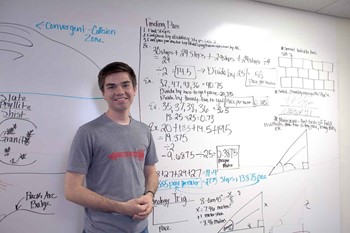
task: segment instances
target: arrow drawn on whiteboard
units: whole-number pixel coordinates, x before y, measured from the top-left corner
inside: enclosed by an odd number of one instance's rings
[[[28,26],[20,24],[4,22],[0,22],[0,64],[2,71],[2,80],[4,84],[0,87],[6,88],[6,92],[11,93],[15,92],[64,97],[83,98],[96,99],[96,96],[100,97],[100,91],[94,84],[95,80],[91,73],[97,73],[100,69],[98,65],[89,57],[77,49],[73,47],[75,42],[72,38],[68,40],[72,46],[51,38],[43,34],[37,30]],[[91,84],[84,87],[87,89],[77,91],[77,86],[81,86],[82,82]],[[33,85],[35,85],[35,92],[33,92]],[[24,77],[23,73],[27,74]]]
[[[15,206],[15,210],[19,210],[22,205],[19,205],[19,203],[25,198],[22,198]]]
[[[15,206],[15,210],[9,213],[5,214],[0,214],[0,223],[8,217],[14,214],[19,212],[20,211],[24,211],[35,214],[42,215],[54,215],[54,213],[45,213],[31,210],[31,209],[22,208],[22,204],[20,203],[25,199],[24,197],[20,199]]]
[[[0,22],[0,28],[3,27],[0,31],[0,42],[17,45],[19,46],[16,48],[6,49],[0,48],[0,50],[7,52],[11,52],[17,54],[18,56],[13,58],[13,60],[15,60],[23,57],[24,55],[21,51],[21,46],[28,47],[33,47],[34,45],[32,41],[26,37],[23,36],[19,33],[24,33],[28,35],[29,38],[32,33],[31,31],[33,31],[43,37],[55,43],[57,43],[66,47],[73,50],[83,56],[96,66],[99,70],[99,66],[92,60],[84,54],[76,49],[70,46],[56,40],[52,39],[48,37],[36,30],[28,26],[27,26],[20,24],[12,23]]]

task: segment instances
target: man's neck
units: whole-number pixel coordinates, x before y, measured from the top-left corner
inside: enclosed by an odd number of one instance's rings
[[[111,111],[112,110],[108,110],[106,113],[107,116],[113,121],[121,125],[128,125],[130,122],[130,117],[128,112],[123,113]]]

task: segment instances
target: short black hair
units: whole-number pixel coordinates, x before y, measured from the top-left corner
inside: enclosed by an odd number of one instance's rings
[[[136,76],[134,70],[128,64],[121,62],[112,62],[101,69],[98,75],[98,84],[101,91],[104,92],[104,88],[105,80],[107,76],[114,73],[125,72],[129,74],[133,87],[135,88],[137,84]]]

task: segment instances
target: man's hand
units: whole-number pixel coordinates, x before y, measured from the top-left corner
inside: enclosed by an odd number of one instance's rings
[[[123,208],[122,209],[122,213],[129,216],[133,217],[137,215],[146,211],[148,207],[148,204],[144,201],[142,197],[138,198],[132,199],[131,200],[124,202]]]
[[[147,218],[150,213],[152,212],[153,206],[153,194],[151,193],[146,193],[146,194],[137,199],[137,200],[141,206],[145,207],[144,211],[138,213],[133,216],[133,219],[143,219]]]

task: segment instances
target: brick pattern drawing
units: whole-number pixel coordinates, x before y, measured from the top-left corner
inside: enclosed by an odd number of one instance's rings
[[[282,88],[292,88],[301,89],[316,90],[335,91],[335,81],[330,79],[330,73],[332,73],[334,69],[334,64],[329,62],[319,61],[315,61],[307,59],[300,58],[284,57],[278,57],[278,63],[279,67],[285,68],[283,70],[284,74],[281,75],[280,80],[280,84]]]

